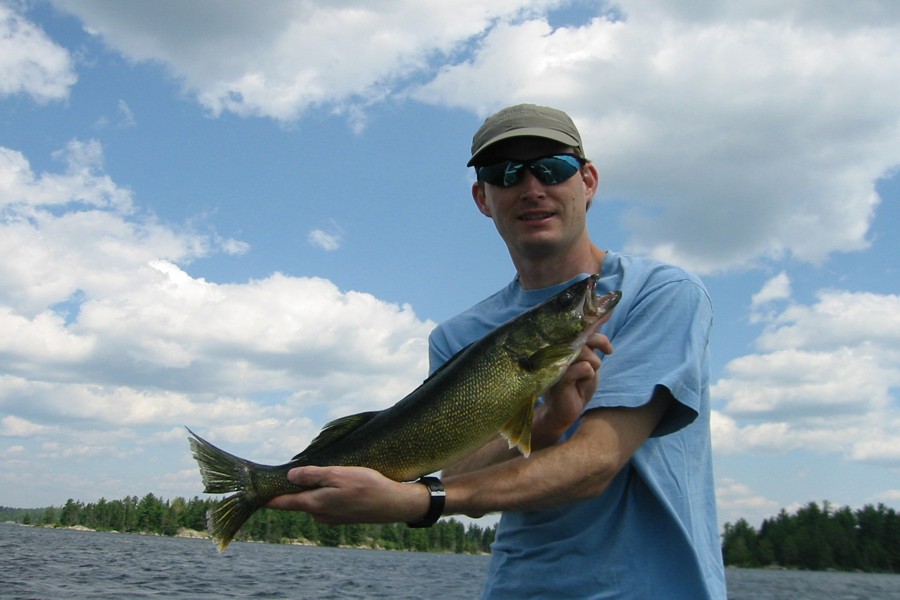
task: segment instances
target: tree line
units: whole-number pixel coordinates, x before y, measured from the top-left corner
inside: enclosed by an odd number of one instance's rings
[[[326,546],[359,546],[398,550],[468,553],[488,553],[496,531],[496,526],[484,528],[474,524],[465,525],[454,519],[442,519],[430,528],[410,528],[403,524],[344,525],[334,526],[318,523],[305,513],[292,511],[260,510],[247,521],[235,539],[275,543],[298,542]],[[96,530],[173,536],[183,529],[206,531],[206,511],[219,501],[195,497],[189,500],[179,497],[168,501],[149,493],[142,498],[130,496],[120,500],[100,500],[88,503],[68,499],[63,506],[32,509],[0,508],[0,519],[28,525],[63,527],[81,526]]]
[[[900,514],[882,504],[865,506],[857,511],[846,507],[835,509],[826,500],[821,507],[813,501],[789,515],[783,508],[777,516],[764,520],[757,531],[743,519],[725,525],[723,536],[723,554],[726,565],[742,567],[765,567],[774,566],[812,570],[833,570],[900,573]]]
[[[765,519],[757,530],[744,519],[725,524],[722,536],[722,548],[725,565],[755,568],[772,566],[812,570],[837,570],[900,573],[900,514],[882,504],[865,506],[857,511],[847,507],[835,508],[827,500],[821,506],[813,501],[790,514],[783,508],[776,517]],[[305,512],[260,510],[250,518],[238,534],[238,540],[280,543],[295,541],[325,546],[357,546],[401,550],[467,553],[488,553],[496,532],[496,526],[484,528],[474,524],[465,525],[453,519],[442,519],[431,528],[413,529],[401,524],[347,525],[333,526],[317,523]],[[217,503],[219,499],[201,498],[165,500],[150,493],[141,498],[136,496],[86,503],[69,499],[60,507],[23,509],[0,507],[0,520],[36,525],[63,527],[81,526],[96,530],[173,536],[183,529],[206,531],[206,511]]]

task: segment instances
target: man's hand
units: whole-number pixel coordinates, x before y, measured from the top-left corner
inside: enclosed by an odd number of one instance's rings
[[[329,524],[409,522],[417,521],[426,514],[429,504],[429,492],[425,486],[415,483],[401,483],[391,480],[375,470],[361,467],[325,467],[308,466],[292,469],[288,474],[288,479],[293,483],[310,489],[297,493],[281,495],[271,500],[265,507],[286,510],[297,510],[307,512],[318,522]]]
[[[593,334],[582,349],[580,354],[568,368],[559,381],[543,395],[544,402],[536,411],[532,434],[532,449],[540,449],[553,444],[579,417],[596,390],[599,380],[599,372],[601,365],[601,360],[597,353],[598,350],[608,355],[614,350],[608,338],[601,334]]]

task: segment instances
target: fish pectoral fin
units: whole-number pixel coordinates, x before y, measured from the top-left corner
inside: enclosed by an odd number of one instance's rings
[[[309,452],[314,452],[319,451],[343,438],[369,421],[381,411],[371,411],[347,416],[337,419],[326,424],[305,450],[294,456],[292,460],[296,460]]]
[[[533,414],[536,396],[529,401],[523,404],[521,408],[505,423],[501,429],[501,434],[507,439],[510,448],[517,447],[526,458],[530,455],[531,447],[531,432],[533,420]]]
[[[570,360],[573,355],[573,350],[571,346],[567,344],[557,344],[543,347],[527,357],[520,358],[518,361],[519,366],[527,372],[535,372],[548,367],[554,366],[558,366]]]

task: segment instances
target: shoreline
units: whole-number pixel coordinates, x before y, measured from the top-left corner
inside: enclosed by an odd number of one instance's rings
[[[26,527],[87,532],[150,536],[157,537],[170,537],[186,539],[211,540],[209,532],[180,527],[174,535],[168,535],[146,532],[125,532],[107,529],[96,529],[80,525],[67,526],[47,524],[37,525],[20,523],[13,521],[6,521],[2,523]],[[396,552],[420,552],[426,554],[458,554],[453,552],[425,551],[401,549],[390,549],[378,544],[366,545],[367,544],[353,545],[342,544],[335,546],[327,546],[305,538],[287,539],[277,542],[249,539],[236,541],[240,542],[262,544],[299,546],[327,548],[331,547],[347,549],[378,550]],[[489,556],[491,553],[479,552],[468,552],[463,554],[477,556]]]
[[[3,524],[14,525],[25,527],[48,529],[55,529],[75,531],[107,533],[135,535],[141,535],[161,537],[174,537],[192,539],[210,539],[210,535],[206,532],[187,528],[179,528],[176,533],[170,536],[162,534],[147,532],[124,532],[113,529],[95,529],[80,524],[72,525],[36,524],[31,524],[21,523],[14,521],[3,521]]]

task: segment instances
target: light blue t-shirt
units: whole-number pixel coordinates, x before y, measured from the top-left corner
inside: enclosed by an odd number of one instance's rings
[[[713,312],[706,290],[696,277],[671,265],[608,251],[598,285],[598,294],[621,289],[622,299],[600,331],[610,337],[615,353],[603,358],[598,389],[585,410],[606,407],[637,407],[647,403],[657,385],[666,388],[675,400],[653,434],[599,496],[533,512],[505,512],[500,519],[483,598],[611,599],[724,600],[726,593],[716,513],[711,456],[708,344]],[[561,291],[572,282],[540,290],[523,290],[516,279],[505,288],[433,330],[429,343],[432,372],[459,350],[539,302]]]

